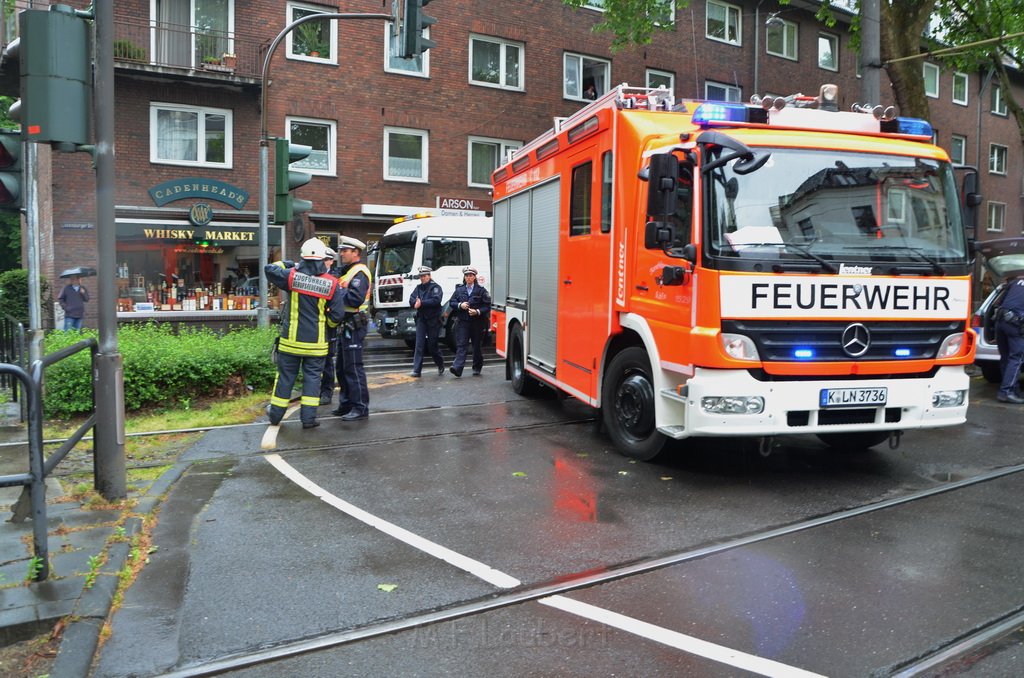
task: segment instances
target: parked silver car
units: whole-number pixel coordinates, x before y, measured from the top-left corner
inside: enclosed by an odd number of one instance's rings
[[[972,319],[972,327],[978,336],[975,363],[980,369],[984,378],[991,383],[1001,383],[1002,374],[999,362],[1000,357],[995,335],[995,323],[992,312],[995,300],[1005,286],[1007,277],[1013,277],[1024,274],[1024,238],[1009,238],[982,242],[977,245],[977,251],[983,258],[983,262],[986,267],[1000,283],[988,296],[977,310]]]

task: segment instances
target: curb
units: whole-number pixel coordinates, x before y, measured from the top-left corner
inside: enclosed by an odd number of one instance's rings
[[[109,616],[119,581],[118,574],[128,562],[131,544],[126,541],[113,544],[109,548],[107,561],[91,588],[84,590],[77,602],[63,633],[57,654],[51,669],[52,678],[79,678],[88,675],[99,645],[100,634]],[[156,480],[139,499],[133,513],[148,515],[159,506],[161,499],[180,478],[191,464],[178,462]],[[140,517],[130,517],[125,524],[125,536],[129,540],[141,531],[143,522]]]

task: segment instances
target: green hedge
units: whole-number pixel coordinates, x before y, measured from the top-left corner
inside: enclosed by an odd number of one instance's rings
[[[182,400],[222,393],[230,382],[241,380],[257,391],[271,389],[277,371],[270,359],[270,347],[279,330],[249,328],[233,330],[225,334],[218,334],[206,329],[182,329],[175,335],[169,325],[150,323],[123,326],[118,329],[118,345],[123,361],[126,411],[161,405],[170,406]],[[46,417],[62,417],[89,412],[92,408],[90,357],[87,349],[48,367],[44,376],[44,411]],[[88,336],[97,337],[96,331],[86,329],[82,333],[57,331],[48,334],[45,341],[45,352],[51,353],[73,344]]]

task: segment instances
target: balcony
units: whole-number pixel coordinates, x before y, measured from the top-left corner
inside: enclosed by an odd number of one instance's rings
[[[259,85],[263,61],[271,39],[258,36],[207,30],[194,26],[155,22],[119,17],[115,19],[114,61],[118,72],[130,71],[163,74],[175,77],[199,78],[244,85]]]

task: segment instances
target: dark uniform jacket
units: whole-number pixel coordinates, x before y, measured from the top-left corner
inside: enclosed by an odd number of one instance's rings
[[[409,302],[410,306],[414,306],[417,300],[421,300],[421,305],[416,314],[421,318],[429,320],[436,319],[440,317],[442,313],[443,290],[439,284],[432,280],[428,282],[417,285],[413,290],[410,296]]]
[[[329,347],[327,329],[328,325],[336,326],[343,318],[342,292],[337,279],[329,274],[323,260],[302,260],[297,266],[287,262],[275,262],[264,267],[268,282],[289,293],[288,301],[281,313],[279,351],[295,355],[327,356]]]
[[[487,321],[490,312],[491,299],[487,289],[476,283],[471,294],[465,284],[459,284],[456,288],[449,303],[453,313],[460,321],[471,319],[481,321]],[[469,302],[470,309],[480,310],[480,316],[470,316],[468,310],[459,308],[460,304],[465,301]]]

